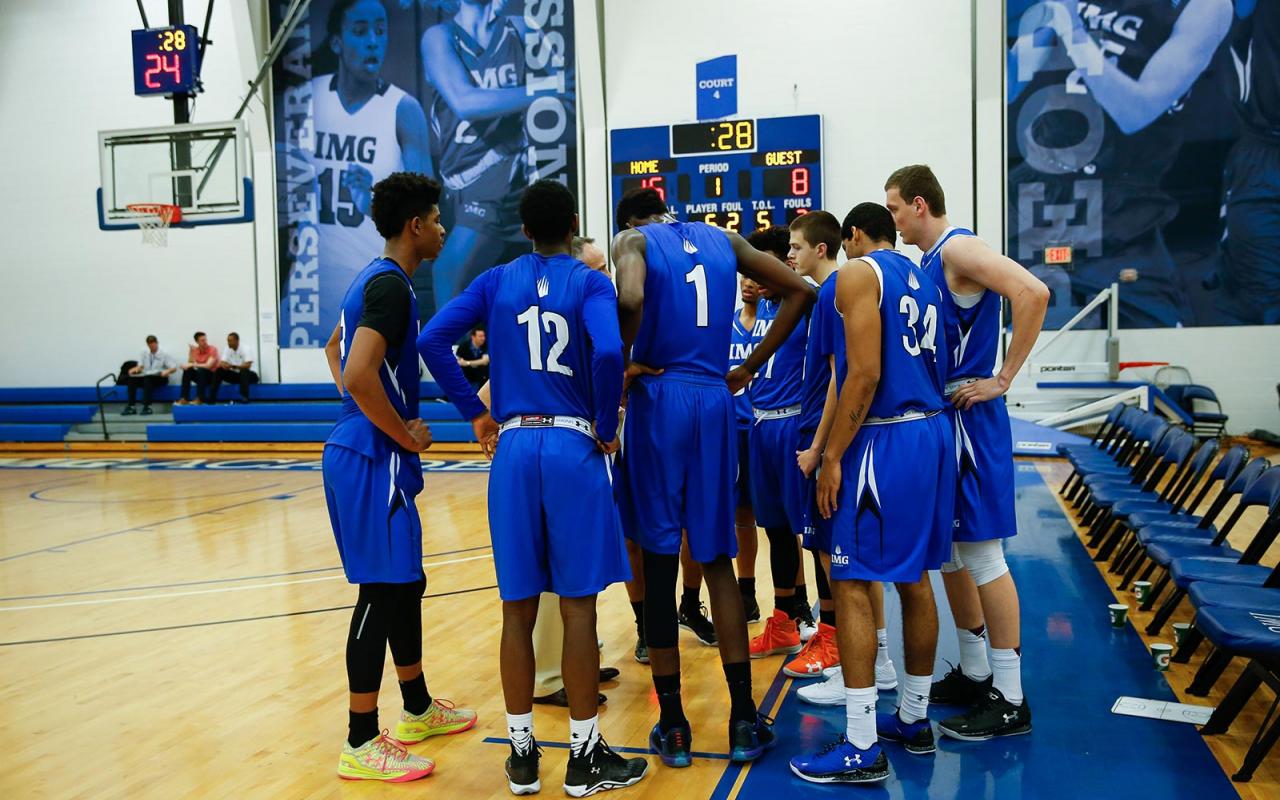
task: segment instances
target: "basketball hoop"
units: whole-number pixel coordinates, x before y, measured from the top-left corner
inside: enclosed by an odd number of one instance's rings
[[[131,203],[126,207],[142,232],[144,243],[156,247],[167,247],[167,231],[171,224],[181,221],[181,206],[159,203]]]

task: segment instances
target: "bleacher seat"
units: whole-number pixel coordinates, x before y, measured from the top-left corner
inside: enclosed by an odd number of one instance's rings
[[[72,426],[68,424],[0,424],[0,441],[7,442],[59,442],[63,440]]]
[[[333,426],[331,422],[298,422],[292,423],[264,422],[166,424],[147,425],[147,439],[154,442],[324,442]],[[469,422],[435,422],[430,425],[434,442],[449,443],[474,441],[474,432]]]
[[[97,413],[97,407],[89,405],[16,405],[12,406],[0,406],[0,423],[62,423],[77,424],[86,423],[93,420]]]

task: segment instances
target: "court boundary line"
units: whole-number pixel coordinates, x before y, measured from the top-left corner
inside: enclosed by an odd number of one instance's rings
[[[43,492],[62,487],[55,485],[38,489],[29,493],[29,499],[41,502],[46,502],[58,504],[77,504],[96,505],[127,504],[151,502],[162,502],[196,500],[208,498],[222,497],[274,488],[283,485],[278,483],[268,485],[212,494],[203,494],[191,496],[173,497],[169,496],[149,498],[135,498],[116,500],[72,499],[68,500],[48,498],[38,496]]]
[[[271,620],[354,609],[355,604],[266,615],[147,628],[86,634],[40,639],[0,642],[0,647],[53,643],[147,633],[161,632],[248,622]],[[422,599],[444,597],[496,589],[497,584],[425,595]]]
[[[616,752],[650,756],[657,755],[648,747],[617,746],[610,744],[609,747]],[[691,757],[722,760],[727,760],[731,759],[730,754],[706,752],[692,752]],[[548,747],[560,749],[570,749],[570,744],[565,742],[539,740],[535,738],[536,744],[541,747]],[[510,745],[510,738],[487,737],[481,741],[486,744],[497,744]]]

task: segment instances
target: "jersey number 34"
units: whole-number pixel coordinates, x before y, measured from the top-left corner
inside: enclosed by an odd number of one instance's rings
[[[906,318],[907,332],[902,335],[901,342],[910,356],[919,356],[923,350],[930,350],[936,357],[937,308],[932,304],[927,305],[922,320],[917,302],[913,297],[904,294],[900,299],[899,310]]]

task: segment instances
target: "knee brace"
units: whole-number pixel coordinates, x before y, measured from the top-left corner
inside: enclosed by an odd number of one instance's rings
[[[965,565],[961,557],[959,550],[959,543],[953,543],[951,559],[941,565],[940,571],[945,574],[952,574],[964,569]]]
[[[1003,551],[1002,541],[997,539],[987,541],[955,543],[953,557],[962,561],[962,565],[967,569],[978,587],[988,584],[1009,572]]]

